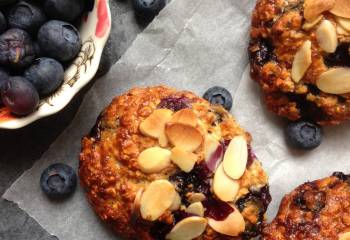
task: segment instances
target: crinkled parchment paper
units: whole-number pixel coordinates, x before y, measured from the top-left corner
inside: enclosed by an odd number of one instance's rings
[[[76,240],[115,239],[112,234],[99,220],[90,208],[80,188],[70,200],[62,202],[51,202],[42,193],[39,187],[39,178],[43,169],[53,162],[65,162],[77,168],[80,148],[80,140],[94,124],[99,113],[114,97],[132,87],[165,84],[179,88],[191,90],[201,95],[211,86],[220,85],[230,90],[235,96],[233,113],[238,120],[253,136],[255,149],[270,177],[273,202],[269,210],[270,219],[275,214],[282,195],[305,181],[323,177],[337,170],[349,171],[350,148],[348,124],[338,127],[327,128],[325,132],[325,141],[317,150],[305,153],[289,150],[284,141],[282,121],[266,111],[261,99],[258,87],[250,80],[246,50],[249,38],[250,14],[255,4],[254,0],[173,0],[144,32],[140,34],[126,53],[114,67],[108,75],[98,80],[86,96],[75,118],[70,125],[35,165],[21,176],[5,194],[4,198],[15,202],[41,224],[46,230],[64,240]]]

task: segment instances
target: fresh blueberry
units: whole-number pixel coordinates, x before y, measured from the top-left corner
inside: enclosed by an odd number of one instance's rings
[[[0,34],[6,31],[7,27],[7,21],[5,17],[1,11],[0,12]]]
[[[45,8],[46,15],[52,19],[55,19],[64,21],[71,22],[75,20],[80,16],[81,16],[84,10],[85,6],[85,1],[83,0],[46,0],[44,8]]]
[[[24,73],[24,77],[30,82],[32,83],[37,90],[40,96],[46,96],[52,93],[57,90],[57,89],[62,83],[64,79],[64,70],[62,66],[59,62],[54,59],[48,58],[38,58]]]
[[[8,15],[8,21],[10,28],[20,28],[33,35],[37,33],[38,29],[46,22],[46,17],[42,8],[37,5],[30,2],[25,1],[21,1],[12,7]]]
[[[31,64],[35,58],[35,54],[34,45],[31,38],[28,33],[20,29],[9,29],[0,36],[0,64],[17,70],[25,68],[31,65]]]
[[[41,50],[44,55],[55,59],[59,61],[63,62],[71,60],[76,57],[80,50],[82,44],[79,32],[74,26],[68,23],[61,21],[55,20],[51,20],[43,25],[40,29],[38,33],[38,40],[39,46]]]
[[[9,108],[11,112],[17,115],[22,116],[32,113],[37,108],[39,101],[39,97],[38,93],[32,84],[23,77],[9,77],[7,81],[3,84],[1,90],[1,94],[2,100],[4,105]]]
[[[136,15],[143,18],[150,19],[154,18],[165,6],[166,4],[166,0],[133,0],[132,2]]]
[[[211,104],[222,105],[226,110],[230,111],[232,107],[233,101],[232,96],[229,91],[222,87],[214,86],[206,91],[203,97],[204,99],[208,100]]]
[[[2,86],[6,81],[7,81],[9,77],[8,72],[4,69],[0,67],[0,90]],[[4,105],[3,104],[1,98],[1,93],[0,95],[0,106]]]
[[[40,184],[43,191],[47,196],[53,199],[61,199],[67,197],[72,194],[76,187],[77,183],[77,177],[75,172],[72,167],[65,164],[60,163],[56,163],[51,165],[43,171],[40,180]]]
[[[304,121],[299,121],[297,122],[293,122],[288,125],[286,130],[287,140],[293,147],[301,149],[309,150],[313,149],[317,147],[321,144],[322,140],[323,133],[321,127],[313,123]]]

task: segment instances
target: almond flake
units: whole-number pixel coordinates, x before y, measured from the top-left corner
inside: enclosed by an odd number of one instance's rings
[[[171,231],[166,237],[166,239],[171,240],[191,240],[196,238],[200,236],[205,230],[207,225],[207,221],[205,218],[193,216],[194,217],[189,217],[182,220],[175,225]]]
[[[350,35],[350,31],[348,31],[342,27],[342,26],[338,24],[336,30],[338,35],[350,36],[348,35]]]
[[[145,150],[140,153],[137,160],[140,168],[142,172],[149,174],[153,173],[157,173],[159,172],[170,165],[170,159],[171,153],[169,150],[158,147],[152,147]]]
[[[334,68],[327,71],[320,75],[316,82],[317,87],[322,91],[327,93],[334,94],[345,94],[350,92],[350,68]]]
[[[337,17],[335,18],[337,23],[347,31],[350,31],[350,19],[348,18]]]
[[[205,200],[206,198],[206,196],[202,193],[198,193],[190,192],[192,193],[188,193],[186,196],[188,200],[190,203],[201,202]]]
[[[176,123],[181,123],[189,125],[195,127],[197,126],[197,119],[198,121],[196,114],[190,109],[183,109],[175,113],[174,114],[170,120],[169,122]]]
[[[195,154],[191,152],[183,151],[181,148],[177,147],[176,147],[171,150],[171,154],[170,158],[172,162],[178,166],[181,170],[188,173],[189,172],[193,169],[194,166],[198,159],[198,156]]]
[[[350,232],[345,232],[338,235],[338,240],[350,240]]]
[[[225,220],[221,221],[217,221],[213,219],[209,218],[208,219],[208,225],[212,228],[217,232],[225,235],[234,236],[239,236],[245,229],[245,222],[243,217],[237,208],[230,204],[234,209],[234,210]]]
[[[159,145],[164,148],[168,146],[168,141],[167,137],[165,133],[165,131],[162,131],[158,139]]]
[[[313,28],[323,19],[323,15],[318,16],[315,20],[314,20],[311,22],[306,21],[303,25],[302,28],[307,31],[312,29]]]
[[[235,198],[239,190],[240,186],[240,185],[238,181],[231,178],[226,174],[223,168],[223,164],[221,163],[217,169],[214,176],[213,183],[213,190],[216,196],[221,200],[227,202],[234,201]]]
[[[196,150],[202,143],[203,141],[203,137],[200,131],[196,128],[186,124],[176,123],[170,123],[166,125],[165,132],[167,136],[169,141],[176,147],[180,148],[184,151],[192,152]]]
[[[246,139],[242,136],[235,136],[230,142],[228,146],[224,155],[223,166],[225,172],[229,177],[233,179],[237,179],[241,178],[245,171],[248,158],[248,150],[247,143]]]
[[[323,12],[331,10],[335,5],[335,0],[305,0],[304,5],[304,16],[307,21],[311,22],[313,21],[323,13]]]
[[[176,196],[175,196],[174,200],[169,209],[171,211],[175,211],[179,209],[181,205],[181,199],[180,195],[176,192]]]
[[[159,137],[162,133],[164,130],[165,124],[170,120],[173,113],[171,110],[167,109],[157,109],[140,124],[139,128],[142,134],[155,138],[159,138]]]
[[[294,82],[298,83],[303,77],[310,66],[312,62],[311,44],[311,40],[306,40],[303,44],[299,49],[295,55],[292,67],[292,78]]]
[[[190,204],[185,211],[188,213],[196,215],[200,217],[203,217],[204,215],[204,208],[202,203],[200,202],[196,202],[191,204]]]
[[[325,52],[329,53],[333,53],[335,52],[338,45],[338,41],[336,29],[334,25],[328,20],[323,20],[317,29],[316,33],[316,37],[319,45]]]
[[[350,1],[348,0],[337,0],[335,1],[335,5],[330,11],[331,13],[337,16],[346,18],[350,18]]]
[[[146,220],[150,221],[154,221],[158,219],[166,210],[170,208],[176,197],[176,193],[175,188],[169,181],[165,180],[156,180],[151,183],[147,188],[143,194],[141,199],[140,208],[141,216]]]

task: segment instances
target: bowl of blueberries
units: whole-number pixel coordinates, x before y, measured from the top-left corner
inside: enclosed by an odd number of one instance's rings
[[[109,36],[111,27],[111,17],[108,0],[0,0],[0,129],[15,129],[23,127],[39,119],[56,113],[63,109],[79,91],[83,87],[93,78],[97,71],[104,46]]]

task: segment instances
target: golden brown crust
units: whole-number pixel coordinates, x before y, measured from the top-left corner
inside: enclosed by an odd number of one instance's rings
[[[158,146],[158,141],[141,133],[139,129],[140,123],[150,115],[159,105],[162,99],[175,98],[185,99],[182,104],[187,105],[193,110],[201,121],[201,131],[220,136],[221,140],[231,140],[234,136],[243,135],[250,142],[250,135],[240,128],[231,116],[223,108],[211,105],[206,101],[187,91],[179,91],[159,85],[159,87],[135,88],[113,100],[111,104],[103,111],[91,133],[82,140],[82,149],[80,157],[80,166],[79,171],[81,183],[86,190],[88,199],[97,214],[114,229],[117,234],[127,239],[140,239],[151,240],[156,239],[151,233],[155,223],[142,220],[134,211],[134,202],[137,192],[156,179],[166,179],[178,172],[178,168],[173,164],[158,173],[146,174],[141,171],[137,162],[138,154],[149,147]],[[254,205],[242,201],[242,211],[247,223],[260,225],[270,199],[267,184],[267,177],[259,162],[251,152],[250,162],[247,170],[241,179],[241,188],[237,200],[252,193],[253,187],[257,192],[257,197],[260,188],[264,187],[265,201],[260,212],[249,211],[243,211],[246,206]],[[199,239],[231,239],[220,234],[207,227],[206,231]],[[162,215],[158,222],[170,224],[174,221],[174,216],[169,211]],[[202,145],[195,152],[200,156],[204,155]]]
[[[340,233],[350,232],[350,187],[349,176],[338,173],[334,176],[312,182],[305,183],[283,198],[277,217],[263,231],[263,240],[333,240],[338,239]]]
[[[345,120],[350,119],[350,94],[338,95],[330,94],[320,91],[315,84],[317,78],[331,67],[337,67],[338,63],[334,63],[337,56],[325,53],[320,47],[316,38],[316,26],[310,30],[304,30],[303,26],[305,22],[304,14],[303,0],[259,0],[253,13],[251,34],[251,39],[249,50],[251,65],[251,77],[260,84],[264,93],[265,102],[270,110],[282,116],[294,121],[302,118],[315,121],[321,124],[337,124]],[[306,40],[310,40],[312,44],[312,63],[301,81],[297,83],[292,80],[291,74],[292,64],[295,56],[299,48]],[[349,46],[349,37],[338,34],[339,42],[339,46]],[[336,25],[333,15],[326,12],[324,17]],[[328,62],[332,62],[329,67]]]

